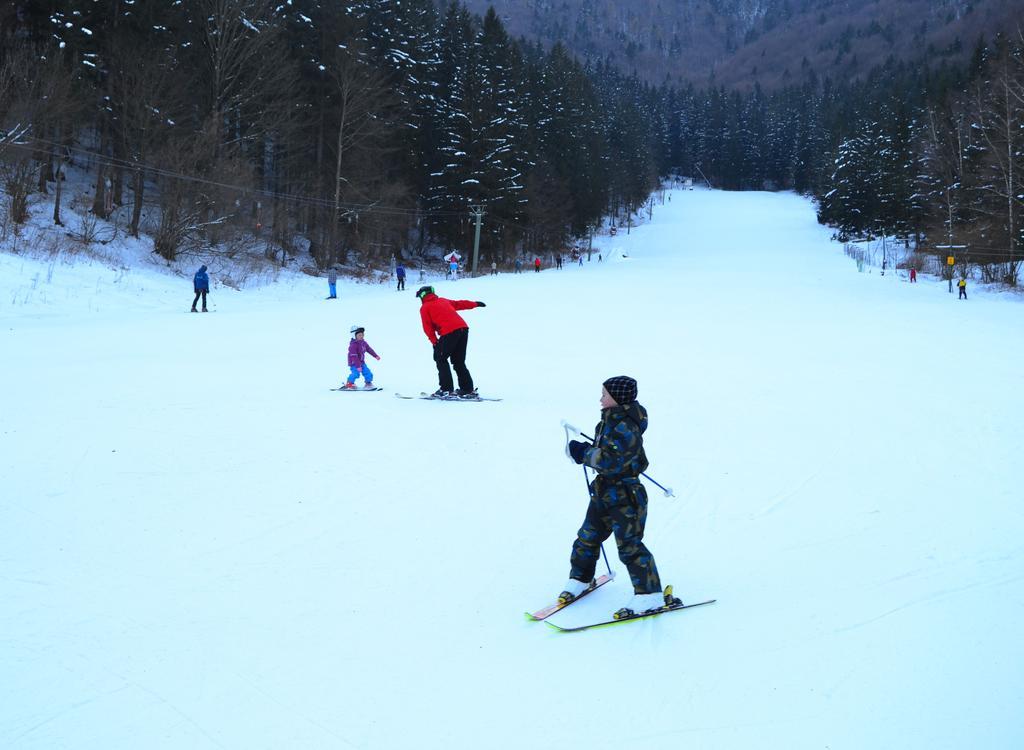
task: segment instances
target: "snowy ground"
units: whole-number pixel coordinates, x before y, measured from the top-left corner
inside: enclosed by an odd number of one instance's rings
[[[976,287],[959,303],[941,281],[860,274],[796,195],[675,192],[646,227],[600,241],[604,262],[437,285],[440,294],[489,304],[464,314],[471,327],[469,363],[481,390],[504,402],[471,404],[398,400],[392,394],[434,388],[435,376],[413,293],[353,284],[328,303],[325,282],[296,278],[252,292],[215,288],[209,315],[189,315],[190,281],[150,271],[42,262],[0,253],[0,602],[0,747],[91,750],[181,748],[737,748],[1018,748],[1024,746],[1024,511],[1018,461],[1024,434],[1024,305],[1017,296]],[[652,487],[647,541],[666,581],[685,599],[718,597],[716,605],[581,634],[563,635],[521,616],[557,595],[568,573],[568,551],[587,504],[581,473],[563,454],[562,418],[592,428],[603,378],[633,374],[652,420],[646,439],[652,476],[676,490],[672,500]],[[372,362],[383,393],[331,393],[344,375],[348,328],[358,322],[384,360]],[[628,578],[615,558],[616,582],[553,619],[572,624],[608,614],[629,599]]]

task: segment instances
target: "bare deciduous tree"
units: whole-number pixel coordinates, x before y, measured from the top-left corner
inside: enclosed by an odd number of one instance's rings
[[[294,72],[280,52],[284,44],[282,20],[275,14],[276,0],[200,0],[195,18],[198,28],[198,43],[194,60],[199,69],[194,71],[195,81],[202,87],[199,91],[199,104],[212,128],[218,150],[241,150],[259,141],[265,133],[274,129],[287,117],[287,95],[294,84]]]
[[[988,178],[978,187],[982,199],[976,203],[976,211],[989,221],[991,227],[1005,245],[1006,282],[1015,286],[1018,280],[1021,261],[1021,240],[1024,186],[1024,61],[1019,50],[1004,50],[996,61],[990,79],[976,83],[973,100],[975,120],[985,146],[985,165]]]
[[[47,179],[53,177],[50,167],[53,154],[60,150],[60,140],[65,124],[79,105],[59,50],[55,47],[39,47],[23,42],[6,51],[0,71],[0,161],[5,187],[10,195],[11,218],[18,224],[27,218],[28,196],[36,189],[45,192]],[[60,225],[60,176],[58,167],[58,189],[54,211],[54,221]]]
[[[117,168],[127,168],[131,173],[133,204],[129,230],[132,236],[139,237],[139,228],[144,202],[147,163],[155,146],[171,137],[177,122],[184,122],[187,105],[187,95],[183,88],[183,78],[168,50],[161,48],[151,49],[134,45],[124,45],[113,50],[110,66],[116,105],[115,131],[114,138],[122,158]]]
[[[371,203],[383,200],[378,179],[374,179],[373,163],[380,164],[380,158],[387,149],[386,140],[391,126],[390,119],[396,105],[395,98],[389,93],[386,76],[370,67],[346,50],[338,49],[331,72],[335,98],[336,134],[333,145],[334,157],[332,187],[332,203],[327,242],[328,262],[334,259],[338,249],[341,230],[341,220],[346,213],[343,202]],[[363,162],[369,169],[357,169],[358,162]]]
[[[211,148],[212,135],[208,132],[190,136],[183,134],[179,137],[167,140],[151,153],[155,165],[159,199],[159,218],[154,233],[154,251],[166,260],[175,260],[180,252],[194,248],[202,242],[202,229],[211,219],[205,218],[209,199],[203,192],[203,185],[188,176],[196,174],[197,162],[206,158]]]

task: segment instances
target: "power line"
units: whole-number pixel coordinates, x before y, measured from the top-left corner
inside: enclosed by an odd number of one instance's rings
[[[380,205],[376,203],[361,204],[344,202],[336,204],[330,200],[307,195],[291,193],[283,193],[262,188],[246,187],[181,173],[171,170],[102,154],[80,147],[67,145],[43,139],[35,139],[34,144],[42,144],[61,150],[95,159],[104,166],[134,170],[140,169],[149,174],[207,186],[236,191],[250,195],[300,204],[318,206],[331,209],[337,209],[354,214],[376,214],[422,218],[443,217],[464,217],[472,213],[468,207],[466,211],[447,211],[405,208],[398,206]],[[35,150],[37,146],[21,143],[9,144],[16,148]]]

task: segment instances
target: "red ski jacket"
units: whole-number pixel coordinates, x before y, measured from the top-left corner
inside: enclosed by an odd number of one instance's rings
[[[456,311],[474,308],[478,306],[476,301],[460,300],[448,300],[431,293],[423,296],[420,312],[424,331],[432,345],[437,343],[439,337],[463,328],[468,328],[468,325]]]

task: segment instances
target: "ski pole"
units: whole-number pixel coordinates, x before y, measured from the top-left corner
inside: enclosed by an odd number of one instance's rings
[[[605,561],[609,576],[614,576],[614,575],[611,569],[609,560],[603,546],[603,541],[600,545],[601,556]],[[589,496],[590,492],[590,482],[586,464],[582,465],[586,488]],[[563,419],[562,425],[566,430],[566,454],[571,456],[568,452],[568,445],[570,430],[570,426],[566,424]]]
[[[609,560],[603,546],[603,541],[600,545],[601,556],[605,561],[609,576],[614,576],[610,566]],[[585,481],[589,496],[590,487],[590,483],[586,465],[583,465],[583,470]]]
[[[563,419],[561,423],[567,434],[570,432],[594,443],[594,439],[581,431]],[[664,493],[666,497],[674,497],[674,493],[670,487],[665,487],[647,474],[641,471],[641,476],[660,488]],[[566,449],[568,456],[568,441]]]

